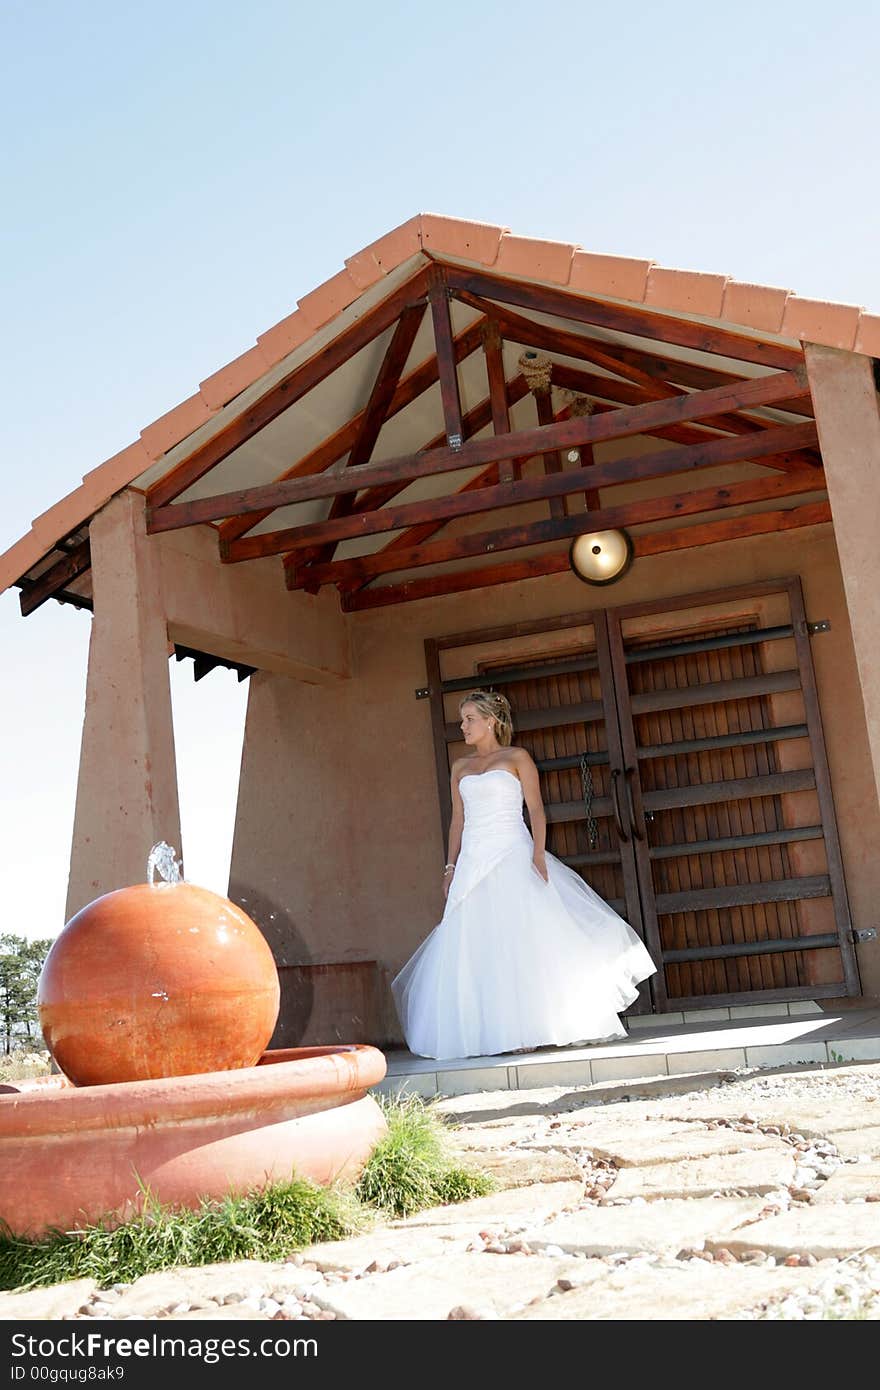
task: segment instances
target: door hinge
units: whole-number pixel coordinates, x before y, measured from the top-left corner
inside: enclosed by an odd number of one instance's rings
[[[830,620],[820,620],[815,622],[808,622],[806,625],[808,634],[813,635],[826,632],[830,630],[831,626]]]
[[[861,929],[853,929],[851,935],[853,941],[857,943],[863,942],[872,941],[877,939],[877,928],[863,928]]]
[[[415,690],[415,699],[424,699],[429,697],[430,693],[429,687],[420,687]]]

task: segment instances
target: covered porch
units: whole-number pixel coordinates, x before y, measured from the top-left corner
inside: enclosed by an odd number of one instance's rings
[[[459,755],[455,711],[462,690],[487,683],[510,694],[518,738],[537,759],[551,826],[549,848],[592,882],[640,932],[662,968],[633,1009],[627,1042],[570,1057],[494,1060],[468,1070],[497,1077],[538,1068],[655,1065],[692,1053],[743,1053],[793,1042],[827,1051],[852,1036],[873,1047],[878,1020],[851,1007],[879,997],[880,659],[878,652],[880,437],[876,373],[880,320],[853,307],[803,300],[790,292],[514,236],[504,229],[423,214],[357,254],[283,320],[50,510],[0,562],[0,584],[18,583],[25,616],[52,598],[94,611],[67,916],[100,893],[142,879],[146,849],[158,839],[181,842],[167,662],[175,651],[194,655],[199,675],[231,663],[250,684],[229,892],[257,921],[275,951],[284,993],[275,1046],[365,1040],[392,1050],[391,1076],[440,1076],[403,1055],[388,982],[440,916],[450,761]],[[568,551],[574,538],[621,529],[631,537],[634,563],[613,585],[587,586],[573,572]],[[781,1033],[761,1042],[737,1012],[758,1007]]]

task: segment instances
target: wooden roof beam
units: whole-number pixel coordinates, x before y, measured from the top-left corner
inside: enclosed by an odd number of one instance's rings
[[[567,553],[557,553],[478,567],[470,570],[414,579],[398,584],[384,585],[342,595],[342,610],[351,612],[540,577],[550,574],[567,572],[570,568]],[[831,520],[831,508],[826,501],[793,508],[770,510],[734,518],[724,518],[699,525],[663,530],[634,538],[635,556],[641,557],[821,524]]]
[[[383,425],[388,417],[389,408],[425,312],[425,305],[420,303],[409,307],[403,311],[379,369],[356,437],[347,460],[346,467],[357,467],[369,461]],[[329,513],[331,519],[352,513],[356,493],[337,495],[332,501]],[[318,561],[332,558],[332,553],[320,548],[315,557]],[[450,351],[454,362],[455,345],[450,341]]]
[[[452,448],[459,447],[463,442],[461,404],[453,345],[453,334],[450,311],[449,296],[442,268],[436,265],[431,268],[433,277],[428,297],[431,308],[443,414],[447,443]]]
[[[595,350],[593,343],[580,335],[546,328],[525,317],[497,307],[485,299],[465,292],[460,296],[464,302],[489,317],[494,315],[504,336],[549,351],[586,360],[628,383],[630,387],[638,387],[640,393],[637,397],[629,396],[630,400],[660,399],[688,394],[683,387],[671,384],[629,364],[614,351]],[[704,421],[703,426],[730,433],[745,433],[771,427],[771,422],[739,414],[722,414]],[[731,381],[749,379],[745,377],[728,376]],[[613,387],[616,377],[605,378]],[[556,363],[552,379],[557,382]],[[531,344],[532,339],[541,340]]]
[[[512,549],[569,539],[589,531],[630,527],[645,523],[816,491],[817,481],[814,470],[803,469],[800,473],[779,474],[700,490],[626,502],[587,513],[506,527],[492,531],[451,536],[427,545],[418,545],[392,553],[383,551],[297,571],[294,564],[285,562],[288,588],[301,588],[306,575],[310,582],[333,583],[374,578],[381,574]],[[519,489],[529,486],[537,493],[539,484],[568,482],[573,475],[553,475],[515,484]],[[581,476],[576,486],[583,488]],[[486,488],[485,493],[500,491]]]
[[[61,591],[70,583],[88,570],[91,564],[90,551],[90,540],[86,538],[61,559],[41,574],[20,593],[20,608],[22,616],[28,616],[44,603]]]
[[[410,485],[410,479],[365,490],[355,503],[356,493],[344,494],[350,504],[347,515],[356,509],[358,515],[378,510]],[[487,397],[464,416],[462,423],[463,439],[469,438],[484,428],[491,420],[491,402]],[[325,549],[336,548],[337,541],[325,541],[307,548],[298,555],[298,564],[323,563]],[[514,404],[528,393],[528,389],[523,376],[516,376],[506,388],[510,404]],[[445,430],[423,447],[426,452],[446,446],[447,436]],[[498,465],[492,464],[487,471],[497,475]],[[221,552],[227,557],[232,548],[223,546]],[[335,520],[332,510],[326,521]]]
[[[612,344],[592,338],[587,334],[564,329],[533,320],[465,291],[454,291],[455,296],[468,305],[485,304],[493,319],[507,324],[507,336],[517,342],[601,365],[596,356],[596,349],[601,349],[606,356],[611,353],[618,364],[617,375],[623,375],[618,368],[624,364],[638,369],[642,374],[664,382],[699,390],[747,379],[743,374],[667,356],[618,342]],[[813,411],[809,397],[780,402],[778,408],[812,417]]]
[[[353,448],[366,413],[362,410],[303,458],[282,473],[275,481],[284,481],[292,477],[310,476],[322,471],[345,456]],[[439,378],[436,356],[432,354],[403,378],[394,394],[387,413],[389,419],[405,408],[435,384]],[[232,515],[219,526],[220,540],[235,540],[271,514],[271,508],[242,516]],[[483,319],[469,325],[455,339],[456,360],[461,362],[480,347]],[[183,519],[184,513],[178,514],[177,507],[184,508],[187,504],[160,509],[164,523],[154,521],[153,529],[175,529],[192,523]]]
[[[801,349],[736,333],[727,329],[642,308],[592,299],[547,286],[529,284],[457,266],[446,265],[447,283],[452,291],[462,290],[497,301],[643,338],[656,340],[781,370],[793,369],[804,362]]]
[[[501,336],[497,319],[486,319],[482,338],[484,357],[488,381],[493,430],[495,436],[507,434],[511,431]],[[498,463],[498,480],[503,483],[512,481],[516,475],[513,460],[505,459]]]
[[[596,403],[597,398],[628,405],[641,403],[644,399],[638,388],[629,383],[572,368],[564,364],[553,363],[553,380],[555,385],[587,396]],[[657,436],[681,443],[703,442],[712,437],[717,437],[719,416],[712,420],[706,419],[695,425],[675,425],[653,431]],[[821,456],[818,450],[803,450],[795,456],[788,450],[784,460],[774,456],[761,461],[772,467],[782,469],[805,466],[821,468]],[[773,430],[782,427],[776,423],[761,422],[755,429],[732,431],[736,433],[757,433],[758,429]]]
[[[393,552],[420,543],[436,533],[446,525],[446,519],[440,519],[409,527],[395,536],[382,548],[384,552]],[[471,492],[488,487],[502,481],[500,474],[500,465],[491,465],[459,489],[458,493]],[[365,587],[372,580],[341,581],[338,586],[342,592],[354,592]],[[598,509],[601,504],[599,490],[584,492],[588,509]],[[583,466],[588,468],[593,462],[591,445],[584,445],[580,450]],[[568,418],[569,407],[565,407],[555,418]],[[518,469],[523,460],[514,462],[517,468],[516,477],[520,476]]]
[[[761,460],[771,449],[817,436],[815,423],[806,422],[779,430],[779,441],[757,436],[719,438],[696,445],[621,458],[502,485],[464,497],[461,491],[426,500],[400,504],[333,520],[319,521],[243,539],[225,549],[224,558],[233,563],[306,548],[319,543],[343,541],[402,529],[430,521],[447,521],[479,511],[564,496],[589,486],[598,488],[664,477],[732,463]],[[824,488],[824,474],[808,469],[815,490]]]
[[[567,420],[529,430],[514,431],[505,436],[471,440],[458,449],[441,448],[434,451],[411,454],[380,463],[372,462],[339,474],[294,478],[152,511],[147,527],[151,531],[221,519],[250,511],[279,507],[317,498],[333,496],[359,488],[478,467],[510,457],[528,457],[552,448],[570,448],[638,434],[650,434],[657,425],[701,420],[723,408],[772,404],[782,397],[809,393],[804,367],[795,372],[780,372],[676,398]],[[751,441],[771,432],[764,431],[741,438]]]

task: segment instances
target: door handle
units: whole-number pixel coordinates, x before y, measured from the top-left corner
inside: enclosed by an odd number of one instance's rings
[[[621,769],[611,769],[611,797],[614,817],[619,838],[624,843],[629,843],[629,837],[624,828],[621,813],[619,794],[618,779],[621,775]]]
[[[634,837],[640,841],[644,841],[644,835],[638,824],[634,806],[634,801],[631,780],[635,773],[635,767],[624,768],[624,782],[627,794],[627,800],[630,828]]]

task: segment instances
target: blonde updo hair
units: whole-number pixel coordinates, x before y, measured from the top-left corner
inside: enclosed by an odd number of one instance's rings
[[[513,733],[513,724],[510,703],[504,695],[495,691],[474,690],[464,695],[459,702],[459,715],[466,703],[473,705],[484,718],[495,720],[495,736],[501,746],[508,746],[512,743]]]

